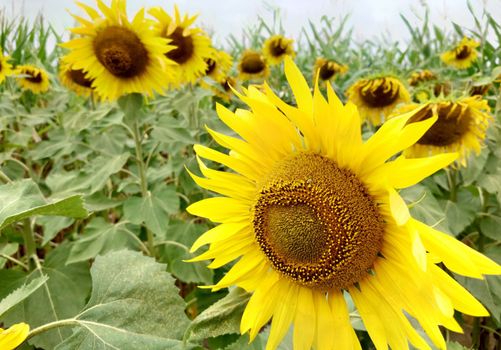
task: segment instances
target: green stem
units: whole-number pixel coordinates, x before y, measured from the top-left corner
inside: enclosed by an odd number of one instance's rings
[[[65,320],[60,320],[48,323],[34,329],[30,331],[27,337],[27,339],[29,339],[42,333],[50,330],[56,328],[70,326],[78,325],[79,324],[77,320],[75,319],[63,319]]]
[[[446,169],[446,173],[448,181],[450,194],[450,199],[452,202],[456,202],[457,198],[456,183],[456,171],[452,169]]]
[[[26,256],[28,260],[36,254],[36,244],[33,233],[31,227],[31,222],[29,218],[23,220],[23,229],[22,234],[25,245],[26,252]]]
[[[29,269],[29,267],[27,265],[20,261],[8,255],[1,253],[0,254],[0,258],[3,258],[12,262],[20,266],[24,269],[28,271]]]
[[[12,181],[4,172],[0,170],[0,180],[5,183],[11,183]]]

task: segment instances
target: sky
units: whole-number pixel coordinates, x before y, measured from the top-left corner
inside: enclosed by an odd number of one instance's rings
[[[430,8],[430,20],[441,29],[452,31],[452,21],[466,28],[473,28],[475,22],[468,9],[466,0],[308,0],[224,0],[127,0],[128,11],[132,16],[140,7],[163,6],[169,13],[176,3],[182,11],[186,11],[191,14],[199,13],[198,24],[212,32],[215,44],[224,45],[228,34],[234,34],[237,38],[241,36],[242,29],[255,24],[258,14],[271,22],[272,16],[271,8],[279,8],[286,34],[294,38],[298,37],[302,27],[308,26],[308,19],[317,22],[323,14],[332,17],[336,21],[349,13],[349,24],[353,29],[354,40],[361,41],[385,35],[396,41],[406,42],[410,35],[399,15],[404,14],[413,23],[420,22],[426,6]],[[0,8],[3,8],[7,17],[22,15],[33,20],[40,13],[61,33],[74,25],[74,21],[68,12],[79,14],[83,13],[72,0],[0,0]],[[501,0],[470,0],[471,5],[480,16],[484,8],[501,24]],[[93,6],[95,0],[79,0]],[[107,4],[111,0],[104,0]]]

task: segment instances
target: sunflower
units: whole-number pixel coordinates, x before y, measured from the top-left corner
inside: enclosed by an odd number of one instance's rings
[[[281,35],[273,35],[264,42],[262,50],[264,56],[267,62],[271,65],[275,65],[280,64],[283,60],[285,56],[289,56],[294,57],[295,53],[293,48],[293,44],[294,40],[286,38]]]
[[[144,9],[140,10],[130,22],[126,17],[126,0],[112,0],[110,8],[106,6],[102,0],[95,0],[104,17],[94,9],[81,3],[77,3],[89,15],[90,21],[77,16],[73,17],[83,26],[72,29],[72,32],[80,36],[61,45],[71,50],[64,59],[73,69],[82,71],[86,73],[86,78],[93,81],[92,86],[98,95],[105,100],[115,100],[124,94],[136,92],[152,96],[154,91],[161,92],[172,82],[175,64],[164,55],[174,48],[166,44],[168,40],[156,36],[152,29],[152,21],[144,19]]]
[[[478,53],[475,49],[481,44],[476,41],[470,38],[464,37],[458,45],[454,49],[445,52],[440,56],[442,61],[448,65],[450,65],[458,69],[466,69],[470,67],[474,61],[476,61],[478,57]]]
[[[8,57],[3,56],[0,52],[0,84],[2,84],[6,77],[12,74],[13,73],[12,68],[8,61],[9,57],[7,56]]]
[[[239,79],[244,81],[253,79],[266,78],[269,74],[269,68],[264,56],[260,53],[256,51],[251,50],[247,50],[243,52],[238,64]]]
[[[239,259],[212,289],[216,290],[237,285],[253,293],[244,311],[240,328],[242,333],[250,332],[250,340],[254,339],[262,327],[272,320],[267,349],[275,349],[292,324],[294,349],[362,349],[351,325],[345,295],[349,293],[377,349],[408,349],[408,341],[419,349],[431,349],[412,326],[407,315],[418,321],[434,343],[443,350],[446,346],[439,325],[458,332],[461,328],[454,318],[454,309],[476,316],[488,315],[487,310],[448,274],[436,266],[442,261],[451,271],[473,277],[501,273],[500,266],[447,234],[438,231],[411,217],[407,206],[396,190],[411,186],[453,161],[458,154],[445,154],[419,159],[398,158],[387,160],[420,139],[437,118],[407,124],[413,113],[390,119],[366,143],[362,141],[359,116],[353,103],[343,106],[331,86],[327,85],[327,101],[316,85],[313,97],[306,81],[290,58],[285,58],[285,72],[299,107],[287,105],[265,84],[265,94],[251,86],[240,97],[252,110],[237,109],[234,113],[220,105],[216,108],[220,119],[242,137],[233,137],[208,129],[215,141],[231,151],[227,154],[199,145],[195,147],[203,177],[191,174],[196,184],[224,196],[204,199],[189,206],[188,212],[220,224],[196,239],[191,251],[210,243],[209,250],[189,261],[214,259],[209,266],[213,269]],[[221,163],[234,171],[228,172],[207,168],[202,159]]]
[[[483,96],[484,96],[488,93],[492,86],[489,82],[488,84],[475,84],[472,86],[470,88],[469,92],[470,96],[478,95]]]
[[[204,75],[210,77],[215,81],[219,81],[225,78],[232,66],[233,62],[232,56],[224,51],[220,50],[215,52],[212,58],[206,58],[205,60],[207,64],[206,71],[205,69]]]
[[[421,83],[437,79],[437,77],[432,71],[428,70],[424,70],[420,71],[417,71],[413,72],[408,80],[409,85],[414,87],[420,84]]]
[[[153,8],[148,12],[157,19],[156,30],[158,35],[170,40],[170,44],[176,48],[166,53],[167,57],[178,64],[175,69],[178,83],[192,83],[199,77],[203,76],[208,67],[207,59],[213,59],[215,50],[211,46],[211,40],[201,28],[190,28],[196,19],[197,15],[190,17],[186,14],[182,19],[177,6],[175,6],[175,15],[173,19],[167,12],[160,7]]]
[[[17,78],[17,82],[23,90],[29,90],[36,94],[41,93],[48,91],[49,87],[49,78],[47,73],[44,69],[40,68],[30,65],[21,65],[16,67],[14,74],[19,75]]]
[[[486,136],[486,131],[492,118],[489,114],[490,109],[486,100],[483,100],[481,96],[478,95],[470,97],[463,97],[456,100],[452,99],[440,98],[431,100],[422,105],[414,104],[407,105],[400,108],[396,113],[410,113],[414,115],[409,119],[409,123],[418,122],[432,118],[439,118],[417,142],[404,152],[405,155],[416,157],[425,157],[429,155],[445,153],[446,152],[458,152],[460,155],[458,161],[460,165],[466,166],[466,161],[472,150],[479,154],[484,140]]]
[[[87,78],[83,70],[79,69],[72,69],[71,66],[62,60],[61,59],[59,70],[59,76],[61,83],[69,89],[73,91],[77,94],[81,96],[86,97],[90,96],[94,89],[92,87],[93,80]]]
[[[334,61],[323,58],[317,58],[315,63],[314,70],[314,79],[318,71],[318,76],[321,82],[326,82],[332,80],[340,74],[344,74],[348,69],[347,65],[342,65]]]
[[[377,77],[359,80],[349,87],[346,93],[349,101],[353,103],[358,107],[363,118],[368,120],[374,125],[378,125],[382,123],[382,116],[386,118],[390,115],[398,104],[402,103],[406,103],[410,101],[410,96],[404,84],[397,78],[387,76],[385,77]]]
[[[210,85],[210,89],[217,97],[221,98],[224,102],[229,102],[232,95],[233,95],[232,88],[236,88],[237,86],[237,80],[230,76],[227,76],[222,79],[218,80],[216,85]],[[206,84],[207,87],[209,87],[209,84]]]
[[[5,350],[13,350],[17,348],[21,344],[25,341],[29,333],[29,325],[22,323],[12,325],[10,328],[5,330],[0,327],[0,349]]]

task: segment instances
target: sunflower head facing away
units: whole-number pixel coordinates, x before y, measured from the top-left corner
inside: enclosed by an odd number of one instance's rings
[[[13,72],[11,64],[8,62],[9,58],[8,56],[3,56],[0,52],[0,84],[2,84],[6,77],[12,74]]]
[[[92,86],[93,80],[87,78],[85,72],[80,69],[72,69],[71,66],[62,60],[61,59],[59,70],[59,77],[62,84],[80,96],[86,97],[90,96],[93,91],[94,90]]]
[[[318,73],[319,80],[322,82],[326,82],[331,80],[342,74],[346,73],[349,68],[345,65],[340,64],[334,61],[323,58],[317,58],[315,62],[314,69],[314,78]]]
[[[271,65],[275,65],[280,64],[283,60],[285,56],[289,56],[294,57],[295,53],[293,47],[293,39],[286,38],[282,35],[273,35],[264,42],[262,50],[267,62]]]
[[[255,79],[259,79],[266,78],[269,74],[269,68],[264,56],[260,53],[256,51],[250,50],[245,50],[241,56],[238,65],[239,79],[243,81],[248,80]]]
[[[190,173],[196,183],[221,195],[196,202],[187,208],[191,214],[207,218],[219,225],[203,234],[193,245],[192,252],[209,243],[209,249],[191,261],[214,259],[208,267],[217,268],[238,259],[223,278],[211,288],[215,291],[235,284],[253,293],[243,314],[240,330],[254,339],[261,329],[272,319],[266,350],[274,350],[292,325],[294,349],[323,349],[352,350],[361,348],[351,323],[345,296],[350,295],[367,330],[377,349],[408,349],[409,342],[419,349],[430,349],[425,340],[413,329],[408,316],[417,321],[439,349],[446,347],[439,325],[460,333],[461,328],[454,318],[454,310],[473,315],[488,315],[487,310],[447,273],[437,265],[443,263],[450,271],[481,279],[483,274],[501,274],[500,266],[447,234],[438,231],[411,217],[407,206],[396,190],[411,186],[455,160],[458,154],[452,153],[416,159],[393,156],[422,138],[438,117],[433,117],[419,122],[408,123],[414,112],[390,119],[367,141],[362,141],[359,115],[355,104],[343,105],[328,83],[326,100],[316,85],[312,95],[305,79],[289,57],[285,57],[285,71],[298,107],[286,104],[265,84],[263,93],[251,85],[240,97],[251,109],[232,112],[219,104],[217,108],[219,118],[239,136],[233,137],[208,129],[215,141],[230,151],[225,153],[200,145],[195,146],[202,176]],[[208,168],[202,159],[219,163],[229,168],[229,172]]]
[[[153,22],[144,18],[144,9],[140,10],[130,22],[126,16],[126,0],[112,0],[110,8],[106,6],[101,0],[96,0],[97,4],[103,15],[99,14],[95,9],[81,3],[77,4],[90,16],[89,20],[77,16],[73,16],[82,26],[71,31],[79,36],[61,45],[71,51],[63,58],[73,69],[85,72],[87,79],[92,80],[92,86],[98,95],[105,100],[115,100],[124,94],[136,92],[148,95],[152,95],[155,91],[161,93],[173,81],[175,63],[164,55],[174,49],[165,38],[158,37],[152,29]]]
[[[14,74],[19,75],[16,79],[20,87],[24,90],[29,90],[36,94],[42,93],[48,91],[50,83],[49,78],[47,72],[43,69],[35,66],[29,65],[21,65],[16,67]]]
[[[413,72],[408,80],[409,85],[414,87],[424,82],[435,80],[437,79],[437,77],[432,71],[428,70],[424,70],[420,71],[417,71]]]
[[[14,350],[25,341],[29,333],[30,326],[24,323],[22,323],[12,325],[10,328],[5,330],[0,327],[0,349],[5,350]]]
[[[199,77],[204,75],[209,66],[208,59],[214,59],[215,50],[211,46],[211,40],[203,30],[192,26],[196,19],[197,15],[190,17],[187,13],[182,17],[176,5],[174,8],[174,16],[170,16],[163,8],[159,7],[152,8],[149,12],[157,20],[156,29],[157,35],[169,39],[169,44],[175,48],[167,52],[166,57],[178,64],[175,68],[176,75],[176,79],[179,84],[188,83],[193,83]]]
[[[409,123],[419,122],[433,117],[438,119],[417,142],[404,152],[405,155],[416,157],[421,157],[448,152],[458,152],[460,156],[458,160],[460,165],[465,166],[469,155],[472,151],[479,155],[484,140],[486,136],[486,131],[492,118],[489,114],[490,109],[486,101],[479,95],[471,97],[465,97],[457,99],[447,98],[432,99],[421,105],[416,104],[412,104],[401,107],[397,112],[414,113],[414,115],[409,119]]]
[[[353,103],[358,107],[363,118],[367,119],[374,125],[380,125],[386,117],[390,115],[398,104],[402,103],[406,103],[410,101],[410,95],[403,83],[395,77],[386,76],[384,77],[378,77],[359,80],[349,87],[346,93],[349,101]]]
[[[220,50],[215,52],[212,58],[206,58],[207,67],[204,73],[204,76],[212,77],[211,78],[216,81],[219,81],[225,78],[229,72],[232,66],[233,62],[232,56],[224,51]]]
[[[478,53],[476,49],[480,44],[480,43],[470,38],[464,37],[458,45],[454,49],[445,52],[440,56],[442,61],[448,65],[450,65],[458,69],[467,69],[476,61],[478,57]]]

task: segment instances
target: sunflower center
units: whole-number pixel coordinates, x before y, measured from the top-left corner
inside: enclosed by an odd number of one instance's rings
[[[42,82],[42,76],[40,72],[30,71],[26,71],[26,74],[30,76],[25,79],[28,80],[30,82],[35,83],[37,84]]]
[[[273,41],[270,46],[270,50],[271,54],[275,57],[279,57],[285,54],[286,52],[286,47],[282,47],[282,40],[280,39],[276,39],[278,40]]]
[[[371,107],[375,107],[376,108],[389,106],[397,100],[399,96],[399,86],[392,81],[385,78],[378,79],[374,79],[367,82],[365,86],[360,89],[360,94],[364,102]]]
[[[276,270],[300,284],[323,290],[347,288],[363,278],[375,260],[381,247],[384,230],[384,224],[376,204],[361,181],[349,170],[340,168],[335,162],[322,156],[308,153],[302,153],[283,160],[274,167],[267,178],[263,181],[259,197],[254,208],[254,232],[261,249]]]
[[[456,50],[456,59],[463,59],[468,58],[471,52],[471,48],[470,47],[466,45],[463,45],[457,49]]]
[[[325,63],[320,67],[319,74],[320,79],[326,81],[324,80],[328,80],[332,78],[336,72],[336,71],[333,66],[327,63]]]
[[[183,35],[184,29],[178,26],[174,31],[167,37],[173,41],[169,44],[176,46],[176,48],[170,51],[165,55],[172,60],[179,64],[182,64],[186,62],[192,57],[194,50],[194,45],[192,37]]]
[[[450,145],[461,139],[464,134],[468,132],[470,126],[471,118],[469,107],[449,102],[445,103],[441,103],[436,105],[438,117],[437,121],[432,126],[417,142],[419,144],[436,146],[438,147]],[[432,104],[422,110],[410,119],[409,123],[415,122],[429,118],[433,115]]]
[[[244,57],[241,63],[241,67],[243,72],[252,74],[256,74],[262,72],[265,68],[265,63],[262,58],[260,54],[256,53],[250,53]]]
[[[216,61],[210,58],[209,58],[204,61],[207,63],[207,67],[204,74],[209,75],[216,69]]]
[[[98,33],[93,43],[94,51],[99,62],[112,74],[120,78],[131,78],[140,75],[146,68],[148,64],[148,52],[139,38],[133,31],[119,26],[112,26],[104,29]]]
[[[71,69],[67,72],[72,81],[77,84],[84,87],[89,88],[91,87],[93,80],[91,80],[87,79],[85,74],[83,70],[79,70]]]

